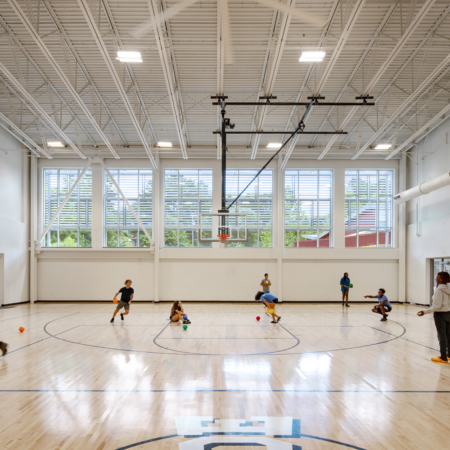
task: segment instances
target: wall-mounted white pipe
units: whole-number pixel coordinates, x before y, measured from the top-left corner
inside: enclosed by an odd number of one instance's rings
[[[395,203],[402,203],[420,196],[431,192],[446,186],[450,185],[450,173],[445,173],[430,180],[424,182],[419,185],[414,187],[394,196]]]

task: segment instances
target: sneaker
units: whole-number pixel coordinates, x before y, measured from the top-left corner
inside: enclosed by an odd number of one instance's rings
[[[278,322],[272,321],[270,322],[273,324],[277,323]]]
[[[379,321],[387,321],[387,319],[388,318],[384,317]]]
[[[7,344],[4,342],[0,342],[0,348],[2,352],[2,356],[5,356],[7,352],[7,350],[8,344]]]
[[[280,316],[277,320],[277,323],[280,323],[278,322],[282,319],[281,318]]]
[[[114,319],[113,317],[110,321],[110,323],[114,323]]]
[[[186,320],[185,321],[184,319],[183,324],[186,324],[191,323],[189,322]]]
[[[121,319],[123,322],[124,318],[123,313],[120,313]]]
[[[191,324],[191,322],[188,318],[186,321],[187,324]]]
[[[442,364],[448,364],[448,361],[445,361],[443,360],[439,357],[435,358],[431,358],[431,360],[433,363]]]
[[[350,307],[350,305],[349,304],[345,304],[346,307]]]

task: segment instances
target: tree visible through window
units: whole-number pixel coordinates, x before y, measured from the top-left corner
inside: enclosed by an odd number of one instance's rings
[[[392,247],[392,216],[393,194],[393,170],[347,170],[345,176],[345,247]]]
[[[285,208],[284,212],[285,220],[285,247],[332,247],[332,170],[285,170]]]
[[[230,210],[230,212],[247,213],[248,242],[241,242],[229,243],[227,247],[272,247],[273,187],[273,177],[272,170],[264,170],[242,195]],[[256,175],[258,170],[227,170],[226,183],[226,194],[227,204],[231,203]],[[235,233],[239,232],[240,236],[244,237],[245,231],[236,229]],[[244,219],[242,219],[242,225],[244,225]]]
[[[165,170],[164,181],[164,211],[165,247],[210,247],[212,243],[198,242],[199,218],[200,213],[212,212],[212,194],[213,190],[212,179],[212,170],[205,170],[187,169],[183,170],[170,169]]]
[[[105,242],[107,247],[150,247],[150,242],[132,214],[130,210],[118,192],[107,173],[105,171],[105,199],[104,203],[105,211]],[[152,175],[152,170],[120,169],[122,170],[110,170],[111,174],[142,223],[151,237],[152,235],[152,198],[153,194]]]
[[[42,246],[47,247],[91,247],[92,201],[92,175],[90,170],[85,173],[44,238]],[[81,169],[45,169],[43,175],[43,180],[44,212],[43,217],[44,227],[46,227],[71,188],[82,171]]]

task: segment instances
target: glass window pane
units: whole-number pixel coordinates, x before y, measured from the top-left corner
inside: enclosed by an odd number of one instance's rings
[[[228,247],[272,247],[273,196],[273,175],[272,170],[265,170],[253,181],[252,181],[258,172],[257,170],[243,169],[235,169],[231,170],[227,170],[227,176],[226,199],[229,204],[252,182],[246,190],[233,206],[229,212],[247,213],[248,238],[248,242],[236,243],[229,243]],[[246,231],[242,229],[246,220],[243,218],[238,220],[240,225],[239,236],[244,236]],[[236,238],[238,234],[238,229],[231,227],[231,237]]]
[[[332,195],[333,173],[331,170],[286,170],[285,175],[285,247],[307,247],[330,246],[330,236],[322,235],[321,228],[324,227],[331,233],[332,216]],[[317,242],[321,239],[327,240],[322,244]]]
[[[171,169],[164,172],[164,215],[165,237],[165,246],[170,247],[210,247],[212,243],[199,243],[198,239],[199,221],[200,213],[205,212],[212,212],[212,170],[199,170],[195,169],[179,170]]]
[[[106,247],[149,247],[150,243],[138,223],[132,212],[118,192],[108,174],[105,171],[105,207]],[[109,171],[135,213],[143,225],[151,236],[152,225],[153,185],[152,170],[148,169],[115,169]]]
[[[347,170],[345,176],[345,211],[346,247],[392,247],[393,193],[393,170],[365,170],[353,171]],[[385,229],[389,230],[386,235]]]
[[[92,173],[88,169],[76,186],[60,212],[53,222],[50,230],[44,238],[41,244],[44,247],[91,247],[91,232],[90,228],[92,223]],[[81,169],[45,169],[43,173],[43,217],[44,227],[48,225],[71,188],[75,183],[82,171]]]

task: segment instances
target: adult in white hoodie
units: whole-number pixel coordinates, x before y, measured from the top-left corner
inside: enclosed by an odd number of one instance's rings
[[[437,286],[434,296],[432,297],[433,305],[428,309],[424,311],[419,311],[416,315],[421,316],[428,314],[433,313],[435,324],[437,331],[440,348],[440,357],[435,358],[431,358],[432,362],[442,364],[448,364],[450,357],[450,286],[447,284],[450,283],[450,274],[446,272],[439,272],[436,278]]]

